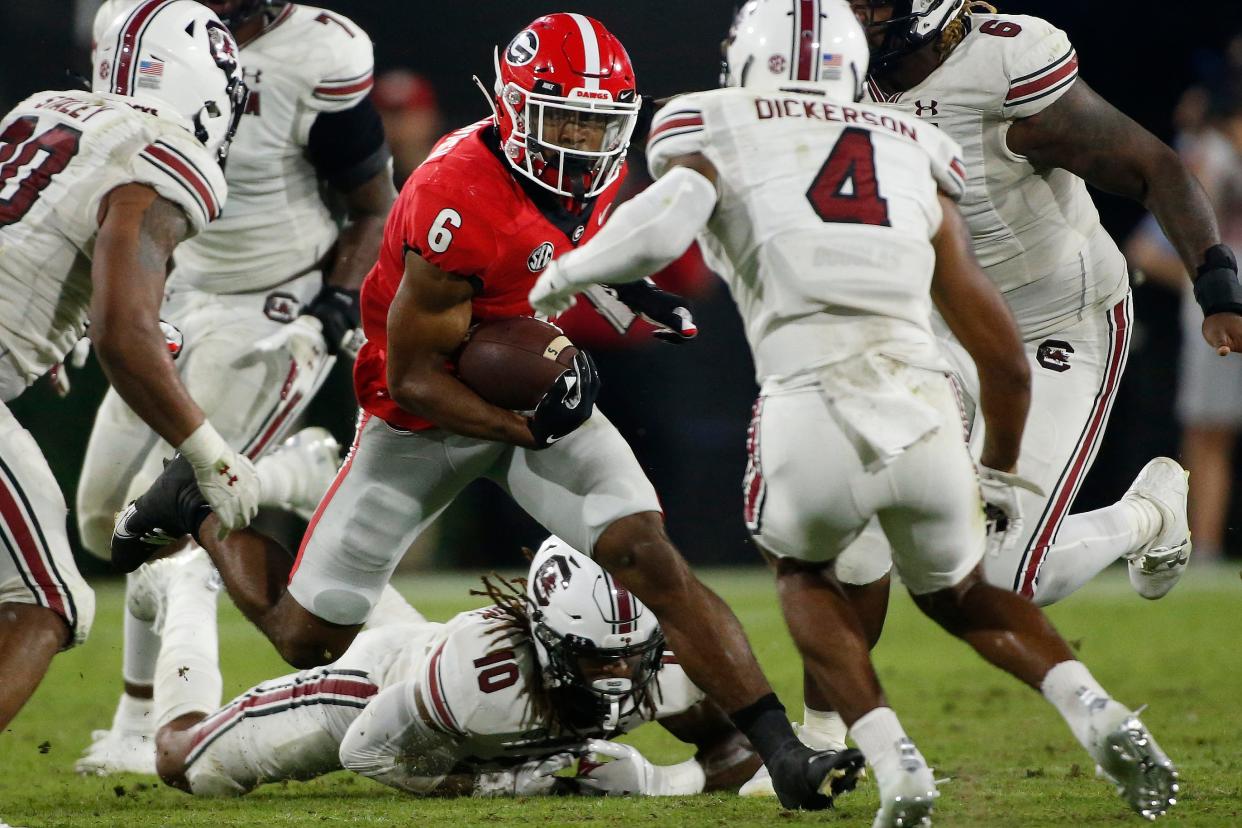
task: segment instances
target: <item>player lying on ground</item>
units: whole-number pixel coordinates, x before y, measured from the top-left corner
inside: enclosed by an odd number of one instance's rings
[[[1175,802],[1177,773],[1134,713],[1108,696],[1033,603],[981,576],[986,541],[980,493],[1006,517],[1017,515],[1019,449],[1030,396],[1029,372],[1014,319],[971,255],[966,227],[955,204],[965,187],[960,147],[929,123],[857,103],[869,61],[865,34],[845,0],[799,3],[792,16],[785,0],[760,0],[742,7],[727,42],[725,84],[743,87],[676,97],[654,119],[647,155],[656,184],[622,207],[593,240],[551,264],[531,293],[532,306],[545,313],[561,312],[583,284],[639,279],[681,254],[697,236],[714,270],[724,275],[741,312],[762,388],[750,434],[745,513],[755,542],[775,559],[782,610],[808,671],[841,716],[875,772],[882,800],[875,826],[927,825],[938,792],[930,769],[889,708],[869,658],[864,630],[837,577],[838,557],[871,519],[878,519],[893,550],[894,563],[919,608],[989,661],[1045,694],[1134,810],[1153,819]],[[960,432],[960,408],[931,328],[931,302],[977,365],[986,433],[978,475]],[[792,74],[774,77],[769,70],[772,44],[794,44],[782,57]],[[823,155],[799,150],[823,145]]]
[[[82,335],[89,317],[101,366],[117,392],[159,436],[182,451],[191,462],[207,499],[219,510],[222,531],[246,525],[257,508],[257,481],[248,459],[229,448],[179,381],[158,321],[167,265],[174,247],[218,216],[226,194],[220,168],[246,97],[235,42],[212,12],[188,0],[150,0],[133,12],[144,20],[140,34],[121,43],[125,26],[120,22],[106,33],[92,91],[41,92],[21,103],[0,122],[0,175],[6,194],[0,205],[0,397],[6,403],[64,358]],[[8,553],[0,558],[0,731],[35,690],[55,652],[86,639],[94,613],[94,595],[77,572],[65,532],[66,505],[50,469],[30,434],[0,404],[0,527]]]
[[[531,315],[527,296],[536,275],[556,255],[595,235],[618,187],[639,106],[633,71],[622,45],[598,22],[574,13],[539,17],[496,56],[495,116],[447,135],[407,182],[390,217],[379,261],[364,283],[362,302],[366,340],[355,366],[355,386],[364,412],[351,454],[313,519],[293,568],[285,551],[257,533],[222,540],[176,461],[120,521],[121,534],[138,536],[137,548],[112,555],[126,572],[150,556],[140,537],[155,526],[203,541],[236,604],[294,667],[313,667],[340,658],[366,620],[404,551],[468,483],[483,476],[496,482],[545,527],[594,559],[654,612],[688,676],[730,715],[765,761],[785,807],[826,808],[833,793],[852,786],[863,762],[857,751],[813,752],[798,742],[732,611],[697,579],[665,533],[658,497],[624,439],[594,404],[599,380],[587,355],[579,355],[530,416],[490,404],[455,377],[451,365],[473,322]],[[666,324],[672,335],[689,335],[687,314],[671,313]]]
[[[243,53],[250,96],[232,145],[225,176],[231,195],[227,212],[202,233],[178,247],[163,315],[186,334],[185,352],[177,363],[182,381],[228,443],[255,462],[268,457],[298,421],[328,374],[342,345],[358,325],[357,291],[376,256],[386,217],[395,196],[381,122],[369,98],[373,63],[371,38],[352,21],[336,13],[280,0],[214,0],[205,3],[229,28]],[[114,394],[108,394],[95,420],[77,489],[77,520],[84,547],[106,560],[115,514],[149,484],[173,451]],[[83,772],[154,772],[150,702],[158,642],[145,624],[126,615],[122,677],[126,686],[110,730],[100,731],[76,767]],[[269,474],[263,491],[270,502],[297,509],[309,490],[317,503],[324,469],[332,476],[339,456],[336,444],[315,431],[304,435],[283,458],[288,474]],[[97,32],[140,5],[140,0],[108,0],[95,15]],[[345,214],[340,227],[327,201],[341,204]],[[309,475],[293,463],[308,460]]]
[[[157,685],[159,771],[165,782],[199,796],[238,796],[264,783],[309,778],[346,768],[411,793],[438,795],[534,795],[576,793],[671,795],[735,788],[759,766],[759,758],[737,729],[687,678],[665,643],[654,615],[590,559],[551,537],[532,560],[525,589],[496,577],[483,581],[490,605],[436,624],[426,620],[390,588],[375,610],[383,625],[368,626],[333,664],[263,682],[220,709],[170,709],[158,690],[185,696],[177,687]],[[135,586],[136,610],[161,624],[213,624],[216,583],[207,556],[198,548],[151,563]],[[653,720],[699,749],[694,758],[673,766],[654,766],[632,747],[608,741]],[[181,663],[190,649],[166,639],[160,662]],[[573,778],[553,776],[587,754]]]

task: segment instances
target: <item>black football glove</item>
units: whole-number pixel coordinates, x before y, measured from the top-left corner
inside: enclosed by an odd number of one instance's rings
[[[359,291],[346,289],[325,284],[316,296],[303,310],[303,314],[313,316],[321,322],[323,335],[328,353],[335,356],[340,352],[343,346],[360,324]]]
[[[608,289],[614,292],[618,299],[635,312],[658,328],[652,335],[662,341],[677,344],[683,344],[694,339],[698,332],[688,300],[676,294],[662,290],[648,280],[616,285],[606,285]]]
[[[532,416],[528,418],[528,426],[535,441],[534,449],[543,449],[571,433],[592,416],[594,403],[601,384],[595,364],[587,352],[579,351],[574,358],[572,368],[564,371],[537,406]]]

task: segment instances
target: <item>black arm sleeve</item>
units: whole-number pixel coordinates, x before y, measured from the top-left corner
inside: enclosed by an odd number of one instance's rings
[[[321,178],[341,192],[348,192],[372,178],[386,167],[391,156],[385,140],[381,119],[369,96],[349,110],[319,113],[310,130],[307,149],[309,159]]]

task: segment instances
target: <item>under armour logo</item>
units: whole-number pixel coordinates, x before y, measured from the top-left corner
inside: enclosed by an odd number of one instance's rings
[[[925,105],[920,99],[915,102],[916,114],[919,118],[926,117],[934,117],[938,115],[938,108],[939,102],[934,100]]]
[[[236,476],[230,474],[231,469],[229,465],[225,464],[218,469],[218,473],[226,478],[226,485],[231,487],[240,479]]]

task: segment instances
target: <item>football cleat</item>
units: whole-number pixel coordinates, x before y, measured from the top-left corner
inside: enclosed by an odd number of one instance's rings
[[[749,781],[742,785],[738,792],[738,796],[751,797],[775,797],[776,793],[772,783],[771,776],[765,764],[761,765]],[[799,740],[813,748],[823,750],[846,750],[846,744],[833,744],[828,740],[809,730],[804,724],[793,722],[792,727]]]
[[[264,502],[264,506],[271,506],[293,512],[309,522],[336,474],[341,462],[341,446],[328,430],[320,427],[309,427],[298,431],[260,461],[257,467],[261,480],[264,476],[264,467],[276,464],[283,465],[293,485],[289,499],[278,502]]]
[[[835,796],[853,790],[860,779],[865,776],[865,760],[860,751],[853,749],[838,751],[815,751],[796,741],[789,747],[778,752],[769,763],[773,789],[782,806],[788,809],[823,810],[831,807]]]
[[[1136,714],[1130,714],[1113,729],[1098,735],[1091,752],[1105,778],[1115,785],[1118,793],[1134,811],[1150,821],[1164,815],[1176,803],[1180,785],[1177,770]]]
[[[895,776],[882,780],[880,794],[881,804],[873,823],[873,828],[930,828],[935,801],[939,795],[932,771],[919,751],[908,738],[903,738],[898,744],[900,768]]]
[[[118,517],[111,540],[111,563],[120,572],[131,573],[173,541],[196,532],[211,510],[198,488],[193,468],[182,455],[176,454],[144,494],[127,506]]]
[[[133,572],[127,580],[126,598],[128,611],[137,619],[151,624],[158,634],[161,629],[169,586],[174,578],[197,578],[204,588],[214,591],[220,589],[218,578],[207,554],[201,547],[192,546],[167,557],[148,562]]]
[[[156,759],[154,733],[116,729],[112,730],[96,730],[92,732],[92,742],[73,766],[77,774],[103,776],[120,773],[134,773],[148,775],[156,775]]]
[[[1188,473],[1175,461],[1166,457],[1156,457],[1145,466],[1123,497],[1144,500],[1152,505],[1160,515],[1161,525],[1154,539],[1144,547],[1127,557],[1130,582],[1135,591],[1142,597],[1152,600],[1161,598],[1173,588],[1186,569],[1192,549],[1186,511],[1188,488]]]

